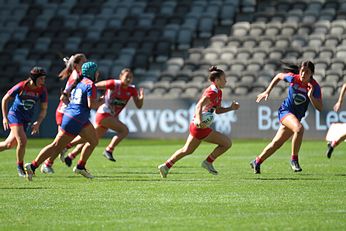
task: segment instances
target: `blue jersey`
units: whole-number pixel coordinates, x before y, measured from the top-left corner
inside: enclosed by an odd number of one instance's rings
[[[303,84],[300,78],[299,74],[287,73],[284,77],[284,81],[289,82],[289,91],[287,97],[281,105],[279,109],[279,118],[281,118],[280,114],[282,115],[285,113],[291,113],[296,116],[299,121],[304,117],[309,105],[310,100],[307,94],[309,89],[308,84]],[[313,96],[318,99],[321,99],[321,89],[318,83],[312,78],[310,82],[314,88],[313,92]]]
[[[44,86],[32,89],[27,86],[28,80],[22,81],[17,84],[8,91],[6,94],[14,98],[15,98],[12,105],[9,110],[9,114],[13,116],[18,117],[25,121],[31,121],[33,116],[35,103],[39,101],[42,103],[48,102],[48,97],[47,90]]]
[[[90,113],[90,109],[88,106],[88,98],[96,98],[96,88],[94,84],[91,80],[87,78],[83,78],[71,92],[70,98],[70,102],[65,110],[65,114],[69,115],[68,116],[73,118],[82,123],[84,123],[89,120]]]

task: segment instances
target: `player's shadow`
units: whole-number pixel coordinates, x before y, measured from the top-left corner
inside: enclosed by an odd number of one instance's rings
[[[275,180],[284,181],[300,181],[302,180],[307,181],[311,181],[322,180],[322,178],[308,178],[304,177],[304,178],[299,177],[301,178],[296,177],[298,178],[288,177],[281,177],[265,178],[260,177],[252,180],[256,180],[271,181],[277,181]]]
[[[48,188],[40,187],[0,187],[0,190],[33,190],[42,189],[46,189]]]

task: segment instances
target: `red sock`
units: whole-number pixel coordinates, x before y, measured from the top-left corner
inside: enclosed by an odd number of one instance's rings
[[[71,153],[67,156],[72,160],[74,160],[78,153]]]
[[[333,148],[338,145],[338,142],[337,141],[333,141],[332,140],[331,145]]]
[[[67,149],[69,149],[73,147],[71,143],[68,143],[66,146]]]
[[[256,157],[256,161],[255,159],[256,163],[256,164],[260,164],[264,161],[259,157]]]
[[[206,160],[207,162],[212,163],[214,162],[215,159],[216,158],[211,155],[209,155]]]
[[[107,146],[106,151],[111,152],[109,153],[113,153],[114,148]]]
[[[298,160],[298,155],[292,154],[291,156],[291,160],[299,161]]]
[[[79,160],[77,166],[77,167],[81,169],[84,168],[85,168],[86,162],[82,161],[84,160]]]
[[[23,167],[24,164],[23,161],[18,161],[17,164],[17,166],[22,167]]]
[[[170,169],[174,164],[175,163],[171,160],[167,160],[165,163],[166,166]]]
[[[49,159],[48,159],[45,161],[45,165],[49,167],[51,167],[53,164],[55,162]]]
[[[36,168],[39,166],[38,164],[35,160],[30,163]]]

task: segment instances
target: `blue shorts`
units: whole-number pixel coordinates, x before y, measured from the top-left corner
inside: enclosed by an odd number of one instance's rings
[[[288,110],[284,108],[280,107],[278,111],[278,117],[281,124],[282,122],[287,115],[291,114],[295,116],[298,120],[299,121],[301,121],[302,118],[300,118],[292,112],[291,112]]]
[[[78,119],[67,114],[64,114],[61,125],[61,130],[64,131],[65,134],[75,137],[75,136],[79,135],[79,134],[83,128],[89,125],[91,125],[91,123],[88,119],[85,121],[78,120]]]
[[[9,111],[8,116],[9,125],[10,127],[19,126],[23,126],[24,130],[26,131],[29,127],[31,125],[31,121],[29,121],[23,118],[23,116],[19,113],[17,113],[13,111]]]

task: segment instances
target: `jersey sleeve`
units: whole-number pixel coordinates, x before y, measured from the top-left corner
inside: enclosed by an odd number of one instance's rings
[[[48,94],[47,89],[48,88],[44,87],[41,92],[40,95],[39,99],[40,97],[40,102],[43,103],[47,103],[48,101]]]
[[[134,88],[136,87],[132,88],[131,95],[133,97],[138,96],[138,92],[136,88]]]
[[[204,95],[204,96],[208,98],[212,101],[214,101],[217,96],[217,93],[211,90],[209,90],[205,92]]]
[[[314,84],[313,96],[316,98],[321,99],[322,97],[321,89],[319,85],[320,84]]]
[[[284,81],[290,83],[292,83],[294,79],[294,75],[291,73],[285,73],[284,76]]]
[[[87,90],[87,95],[89,98],[96,99],[97,94],[97,90],[95,85],[93,82],[90,86],[89,84]]]
[[[22,91],[25,84],[25,82],[19,82],[19,83],[12,87],[12,88],[6,93],[12,97],[14,97]]]
[[[106,80],[106,89],[111,89],[115,88],[116,84],[116,81],[112,79],[108,80]]]

